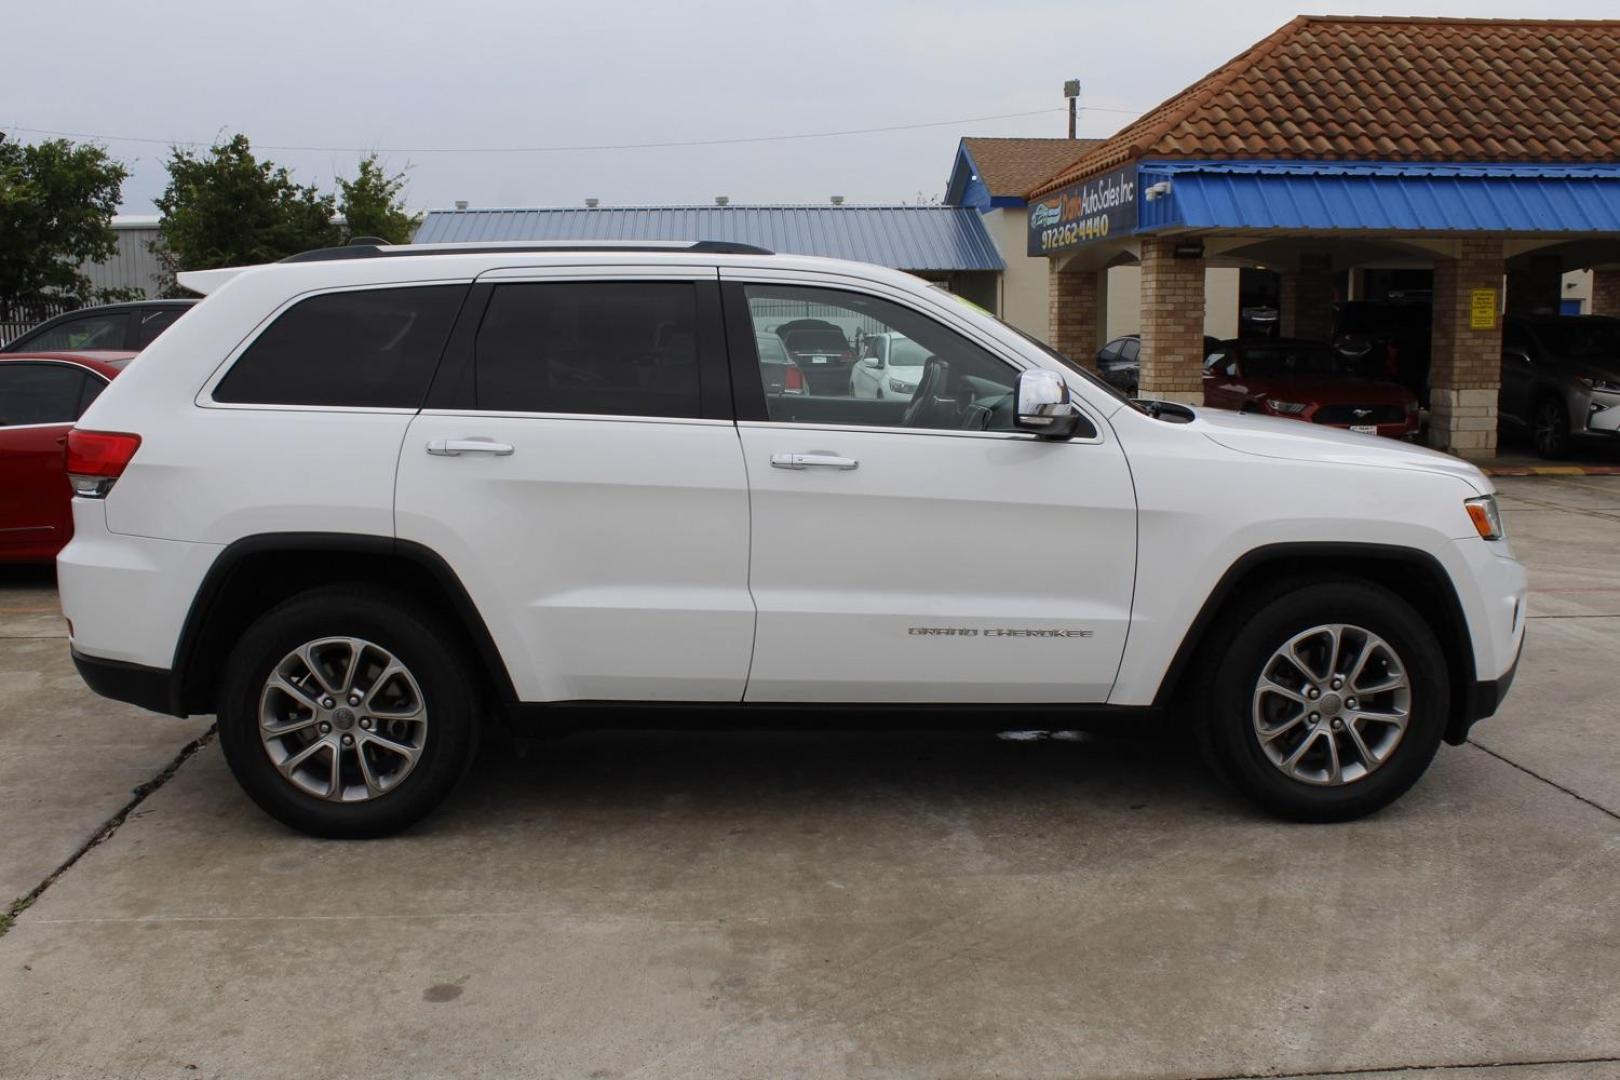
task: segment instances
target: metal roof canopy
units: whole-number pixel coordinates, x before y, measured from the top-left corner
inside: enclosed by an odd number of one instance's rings
[[[734,206],[467,209],[428,211],[414,238],[415,244],[530,241],[719,241],[756,245],[775,252],[841,258],[873,263],[911,272],[1000,271],[1006,267],[976,210],[946,206]]]
[[[1141,161],[1138,185],[1138,234],[1170,230],[1270,230],[1417,234],[1514,233],[1530,235],[1620,234],[1620,164],[1519,164],[1485,165],[1406,162],[1390,163],[1287,161],[1177,161]],[[1150,201],[1146,192],[1165,181],[1170,191]]]

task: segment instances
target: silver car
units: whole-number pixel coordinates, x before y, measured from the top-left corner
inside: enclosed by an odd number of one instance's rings
[[[1620,319],[1595,316],[1545,316],[1537,317],[1509,317],[1505,322],[1499,410],[1504,421],[1527,431],[1538,454],[1552,459],[1566,454],[1575,439],[1620,436]]]

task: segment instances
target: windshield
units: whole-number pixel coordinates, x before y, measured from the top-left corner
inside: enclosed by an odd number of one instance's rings
[[[1550,351],[1566,358],[1620,361],[1620,320],[1570,318],[1562,320],[1535,323],[1535,333]]]
[[[925,348],[910,339],[896,335],[892,340],[889,357],[890,365],[896,367],[919,367],[923,365],[930,354]]]
[[[1247,346],[1241,352],[1241,368],[1244,375],[1252,377],[1279,378],[1344,375],[1353,373],[1349,365],[1332,350],[1318,345]]]

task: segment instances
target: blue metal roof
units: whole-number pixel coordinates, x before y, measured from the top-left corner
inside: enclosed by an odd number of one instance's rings
[[[753,244],[781,253],[826,256],[869,262],[907,271],[1000,271],[1005,265],[976,210],[948,206],[732,206],[496,209],[438,210],[429,211],[414,237],[416,243],[524,241],[593,241],[718,240]]]
[[[1620,165],[1492,165],[1283,161],[1144,161],[1139,168],[1139,233],[1172,228],[1380,231],[1406,233],[1521,232],[1531,234],[1620,233]],[[1170,181],[1170,195],[1147,202],[1145,192],[1161,181]]]

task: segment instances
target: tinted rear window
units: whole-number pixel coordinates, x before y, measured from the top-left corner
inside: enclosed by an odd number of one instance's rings
[[[420,407],[467,286],[452,285],[382,289],[326,294],[301,301],[281,314],[245,351],[215,389],[214,400],[227,403],[353,407]]]
[[[475,354],[477,407],[481,410],[665,417],[699,417],[700,411],[695,288],[691,283],[617,282],[609,283],[525,283],[496,286],[478,333]]]

